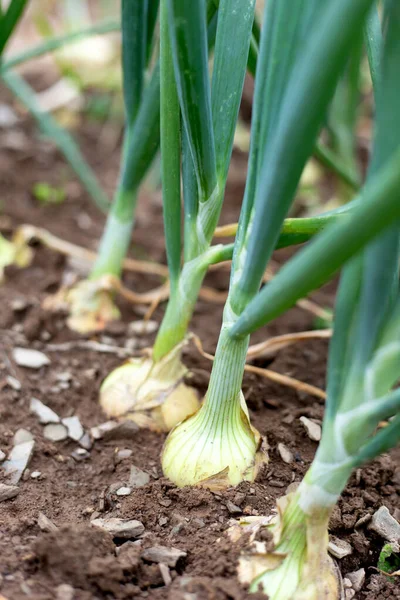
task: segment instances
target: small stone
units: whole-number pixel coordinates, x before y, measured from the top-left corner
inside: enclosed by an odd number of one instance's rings
[[[14,312],[20,312],[25,310],[29,305],[29,303],[23,298],[15,298],[11,303],[11,307]]]
[[[141,558],[149,562],[162,563],[173,568],[175,567],[179,559],[187,556],[186,552],[176,548],[170,547],[159,546],[155,546],[146,549],[141,552]]]
[[[81,462],[90,458],[90,454],[86,449],[82,448],[77,448],[71,453],[71,457],[77,462]]]
[[[16,114],[12,108],[6,104],[0,104],[0,128],[5,129],[14,127],[18,122],[19,120]]]
[[[352,584],[350,580],[345,577],[343,580],[343,587],[349,589],[353,588],[352,587]]]
[[[242,513],[242,509],[229,500],[226,502],[226,506],[230,514],[235,515],[243,514]]]
[[[29,442],[34,440],[34,438],[30,431],[22,428],[18,429],[14,435],[13,442],[14,446],[21,444],[25,442]]]
[[[0,462],[1,462],[6,458],[6,454],[2,451],[0,449]]]
[[[49,440],[55,442],[63,441],[67,439],[68,435],[68,430],[63,424],[59,423],[55,424],[52,423],[45,426],[43,433],[44,437]]]
[[[137,335],[148,335],[154,333],[159,328],[159,322],[150,320],[146,321],[142,320],[143,321],[136,321],[132,322],[129,326],[129,331]]]
[[[336,537],[331,536],[329,541],[328,548],[329,553],[334,556],[338,559],[341,559],[352,554],[353,550],[349,543]]]
[[[158,519],[158,524],[163,527],[163,526],[167,525],[169,520],[168,517],[164,516],[163,516]]]
[[[137,488],[142,487],[148,484],[150,480],[150,475],[132,464],[130,471],[129,484],[130,488]]]
[[[120,449],[122,450],[118,450],[116,454],[116,458],[117,462],[121,462],[122,460],[127,459],[131,457],[133,453],[133,451],[129,449]]]
[[[16,486],[3,484],[4,483],[0,483],[0,502],[16,497],[19,493],[20,489]]]
[[[169,567],[163,563],[159,563],[159,569],[165,585],[166,586],[170,585],[172,582],[172,578],[170,574]]]
[[[110,533],[114,537],[127,539],[139,537],[144,531],[144,526],[140,521],[120,518],[98,518],[91,521],[92,525]]]
[[[300,416],[300,421],[303,425],[306,430],[307,433],[309,438],[314,441],[319,442],[321,439],[322,430],[320,425],[311,420],[304,416],[302,416],[301,418]]]
[[[14,446],[8,456],[8,459],[4,462],[2,466],[8,478],[9,483],[16,485],[20,480],[32,456],[35,442],[32,440]]]
[[[363,526],[369,522],[371,521],[372,517],[373,516],[368,513],[367,513],[358,519],[354,526],[354,529],[356,529]]]
[[[33,471],[30,475],[31,478],[33,479],[37,479],[41,477],[42,473],[39,471]]]
[[[40,423],[44,425],[52,423],[60,423],[60,418],[54,411],[44,404],[39,400],[35,398],[32,398],[30,404],[30,411],[35,414],[38,418]]]
[[[389,542],[400,543],[400,524],[393,517],[390,513],[386,506],[381,506],[378,511],[376,511],[372,517],[371,523],[368,528],[374,531],[384,539]]]
[[[6,378],[6,382],[10,388],[11,386],[11,388],[16,391],[20,391],[22,386],[19,380],[12,376],[8,375]]]
[[[277,448],[280,455],[282,459],[286,464],[290,464],[293,462],[294,458],[292,453],[283,443],[279,443]]]
[[[84,433],[82,437],[79,439],[79,443],[84,449],[89,450],[92,448],[92,441],[88,433]]]
[[[56,600],[73,600],[75,595],[75,591],[73,587],[71,585],[67,584],[61,584],[57,586],[56,591]]]
[[[356,593],[354,590],[350,589],[346,589],[345,592],[345,600],[352,600],[354,597]]]
[[[162,506],[166,508],[169,508],[172,504],[172,500],[168,498],[160,498],[159,500],[158,498],[158,503]]]
[[[71,373],[69,372],[61,372],[56,375],[56,380],[59,382],[67,383],[72,381],[73,377]]]
[[[59,529],[58,528],[44,513],[40,512],[39,513],[37,521],[38,527],[42,530],[40,531],[49,532],[57,531]]]
[[[13,358],[17,365],[23,367],[34,369],[39,369],[44,366],[50,364],[50,359],[43,353],[37,350],[18,347],[13,349]]]
[[[204,528],[206,524],[204,520],[200,518],[194,518],[191,522],[194,527],[195,525],[196,529],[200,529]]]
[[[365,570],[364,568],[360,568],[359,570],[349,573],[346,575],[346,579],[348,579],[351,583],[352,588],[355,592],[359,592],[362,588],[365,582],[366,575]]]
[[[67,428],[68,432],[68,437],[77,442],[81,439],[84,434],[83,428],[77,415],[62,419],[62,424]]]
[[[124,487],[120,487],[116,492],[116,495],[119,496],[127,496],[131,494],[132,490],[130,487],[128,487],[122,486]]]

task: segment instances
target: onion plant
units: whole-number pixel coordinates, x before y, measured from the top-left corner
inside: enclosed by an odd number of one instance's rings
[[[329,517],[353,470],[393,447],[400,441],[400,392],[392,387],[399,381],[400,347],[400,295],[399,291],[400,212],[397,206],[388,219],[386,229],[351,259],[343,269],[336,305],[334,333],[329,352],[327,384],[327,399],[322,436],[316,455],[297,491],[280,500],[278,522],[272,527],[275,543],[274,552],[253,558],[253,566],[258,573],[252,583],[252,590],[257,591],[261,587],[272,600],[319,599],[336,600],[339,596],[338,585],[327,553]],[[384,7],[384,46],[376,93],[376,122],[373,151],[363,201],[367,203],[381,178],[382,169],[388,165],[392,172],[392,189],[380,190],[396,202],[400,153],[400,120],[397,108],[400,86],[398,75],[400,64],[400,5],[394,0],[386,0]],[[380,211],[388,209],[380,196],[378,206]],[[325,237],[328,247],[332,238]],[[295,260],[288,268],[296,268]],[[353,235],[359,236],[354,228]]]
[[[216,29],[212,83],[209,79],[208,49],[217,3],[198,0],[188,3],[183,0],[162,0],[160,17],[161,135],[162,179],[166,246],[170,278],[170,296],[166,312],[150,356],[130,361],[109,375],[102,385],[100,402],[109,415],[119,415],[129,412],[142,424],[151,424],[157,413],[156,426],[167,429],[198,407],[196,394],[182,382],[186,371],[181,361],[181,351],[203,279],[209,265],[222,260],[232,252],[232,248],[211,245],[222,206],[234,135],[250,48],[254,18],[254,0],[219,1],[218,20]],[[184,230],[181,236],[181,163],[184,194]]]
[[[36,121],[43,132],[53,140],[72,168],[88,193],[100,209],[104,211],[108,208],[109,202],[94,173],[84,158],[72,136],[56,122],[52,115],[43,111],[37,102],[35,93],[31,86],[16,72],[15,67],[29,59],[39,56],[45,52],[52,51],[74,39],[95,33],[103,33],[115,29],[115,23],[103,24],[88,31],[81,32],[48,41],[21,53],[4,59],[4,53],[11,37],[14,33],[28,5],[28,0],[11,0],[7,9],[0,10],[0,78],[15,96],[27,109]]]
[[[294,195],[303,166],[314,149],[316,138],[352,46],[354,29],[361,35],[363,21],[373,1],[359,0],[349,7],[340,2],[336,8],[331,3],[301,0],[292,14],[292,5],[284,1],[268,1],[262,35],[263,42],[258,55],[259,29],[254,19],[254,1],[202,1],[164,0],[161,13],[161,131],[162,177],[166,244],[170,278],[170,299],[151,354],[143,359],[129,361],[109,375],[101,387],[100,402],[109,415],[129,414],[143,423],[151,424],[155,410],[159,425],[162,412],[165,428],[193,409],[196,403],[182,380],[186,370],[181,362],[181,352],[204,275],[211,264],[234,257],[231,286],[209,392],[205,405],[193,422],[211,410],[221,426],[221,390],[213,391],[218,382],[230,381],[225,394],[237,420],[242,423],[247,449],[236,471],[229,477],[237,482],[253,458],[259,443],[258,436],[251,430],[246,413],[237,403],[248,341],[247,335],[240,342],[232,341],[229,332],[240,313],[257,292],[269,257],[274,248],[305,241],[331,221],[340,219],[358,203],[316,219],[283,221]],[[241,220],[233,253],[233,245],[211,245],[222,204],[246,65],[252,73],[257,68],[249,170]],[[207,57],[207,21],[218,6],[214,59],[211,82]],[[179,479],[169,466],[168,443],[164,458],[165,472],[181,484],[200,480],[211,473],[187,469],[186,478]],[[184,227],[181,232],[180,179],[183,184]],[[170,420],[168,404],[180,407]],[[306,58],[296,59],[304,44],[307,50]],[[228,369],[231,352],[236,356]],[[321,23],[330,34],[321,33]],[[335,18],[335,29],[327,24]],[[255,470],[251,468],[247,476],[253,477]]]
[[[206,483],[210,485],[235,484],[244,479],[252,479],[257,471],[258,453],[258,439],[250,428],[241,393],[241,383],[250,333],[330,277],[334,271],[393,220],[400,212],[395,190],[399,180],[396,163],[385,161],[385,170],[376,174],[362,193],[362,199],[354,201],[353,210],[327,229],[310,245],[294,259],[294,265],[302,265],[302,279],[294,267],[288,272],[290,262],[274,280],[259,291],[266,265],[279,239],[285,216],[292,202],[304,166],[311,154],[327,109],[354,43],[361,34],[373,0],[323,2],[305,0],[296,3],[295,8],[290,0],[271,0],[266,3],[257,68],[247,183],[234,248],[229,292],[208,390],[203,404],[196,414],[176,427],[167,438],[162,459],[164,474],[178,485]]]
[[[102,329],[106,323],[118,317],[119,313],[113,298],[115,289],[122,270],[122,263],[130,243],[136,202],[139,187],[157,151],[159,144],[159,103],[160,89],[159,64],[158,60],[153,61],[153,40],[159,2],[121,0],[122,57],[123,85],[125,111],[125,131],[119,180],[100,244],[97,259],[87,278],[65,291],[63,299],[69,306],[70,316],[68,322],[71,328],[81,332]]]

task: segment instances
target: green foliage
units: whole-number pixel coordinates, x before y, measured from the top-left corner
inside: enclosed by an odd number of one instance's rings
[[[47,205],[61,204],[65,201],[66,197],[66,193],[64,189],[60,187],[56,187],[46,182],[37,182],[33,187],[33,194],[40,204]]]
[[[378,562],[377,566],[378,570],[389,575],[392,573],[400,570],[400,555],[395,549],[392,544],[388,543],[383,546],[381,551],[379,555]],[[391,581],[395,582],[395,578],[389,578]]]

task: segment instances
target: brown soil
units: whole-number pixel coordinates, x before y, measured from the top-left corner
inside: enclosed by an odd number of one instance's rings
[[[147,598],[151,600],[242,600],[252,597],[236,581],[236,564],[241,545],[232,545],[225,534],[232,510],[229,500],[247,515],[268,514],[291,482],[300,481],[314,454],[317,445],[307,437],[298,417],[322,418],[323,402],[247,373],[243,387],[254,426],[268,438],[270,463],[256,482],[218,493],[195,489],[177,489],[162,477],[159,458],[164,436],[142,430],[129,438],[95,442],[88,459],[77,463],[71,456],[78,444],[71,442],[50,443],[43,436],[43,428],[29,411],[30,398],[37,397],[63,417],[77,414],[86,429],[106,421],[97,403],[98,387],[107,373],[122,361],[117,355],[76,348],[55,351],[48,345],[83,339],[67,329],[64,317],[42,312],[41,301],[59,286],[66,266],[65,259],[39,245],[32,265],[26,270],[7,269],[6,283],[0,286],[0,449],[6,452],[11,448],[13,435],[21,426],[32,432],[36,442],[35,451],[16,498],[0,503],[0,593],[8,600],[67,600],[69,591],[62,583],[74,587],[74,600],[125,598]],[[0,180],[3,214],[9,218],[10,230],[24,222],[37,224],[68,240],[95,248],[103,222],[50,143],[41,139],[30,121],[25,118],[11,131],[24,135],[24,144],[15,150],[0,143]],[[396,461],[400,453],[392,452],[357,472],[352,478],[331,521],[331,533],[351,543],[355,552],[340,562],[342,574],[364,567],[368,578],[357,600],[399,599],[398,589],[376,570],[377,558],[384,541],[356,522],[385,504],[393,514],[399,505],[400,479]],[[274,359],[257,363],[323,388],[328,343],[319,340],[284,350]],[[159,192],[142,196],[139,208],[132,255],[163,261],[162,219]],[[81,123],[78,140],[110,193],[118,169],[118,151],[104,152],[99,142],[99,125]],[[89,525],[94,515],[138,519],[146,528],[141,542],[116,540]],[[221,317],[221,305],[199,302],[191,327],[201,338],[207,351],[215,350]],[[172,582],[166,586],[159,566],[142,558],[143,549],[156,545],[172,546],[188,553],[170,571]],[[122,321],[105,332],[89,338],[120,347],[133,338],[126,327],[130,320],[140,317],[140,310],[121,301]],[[313,317],[296,307],[253,339],[311,328]],[[68,200],[58,207],[40,207],[31,194],[32,185],[36,182],[66,183]],[[243,157],[236,155],[222,221],[229,222],[236,218],[242,189]],[[43,350],[52,362],[37,372],[15,366],[11,351],[17,345]],[[211,364],[190,346],[183,357],[193,373],[192,381],[202,395],[206,390]],[[131,463],[150,474],[151,482],[124,498],[114,495],[117,488],[128,481]],[[153,288],[159,280],[130,273],[125,280],[127,286],[137,290]],[[57,532],[43,533],[36,522],[41,511],[59,528]],[[227,274],[214,271],[206,282],[218,289],[226,289]],[[293,451],[295,459],[291,466],[282,462],[276,446],[281,442]],[[314,295],[320,305],[333,305],[333,285]],[[115,452],[125,448],[133,451],[130,457],[118,462]],[[6,378],[11,375],[21,382],[21,390],[11,388]],[[152,337],[137,338],[138,348],[152,344]],[[71,373],[72,379],[61,385],[59,374]],[[25,300],[25,308],[16,311],[13,300]],[[154,317],[159,320],[164,310],[161,306]],[[42,473],[38,479],[30,478],[33,471]],[[277,253],[276,260],[282,260],[286,255]]]

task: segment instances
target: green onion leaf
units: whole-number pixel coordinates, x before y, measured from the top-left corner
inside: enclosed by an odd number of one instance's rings
[[[179,277],[181,257],[181,209],[180,186],[180,117],[179,102],[176,87],[169,32],[166,0],[161,0],[160,45],[161,43],[160,60],[161,94],[161,157],[164,225],[167,255],[172,287],[176,285]]]
[[[200,193],[200,200],[205,201],[210,198],[216,186],[216,169],[214,137],[212,123],[210,84],[208,72],[208,62],[206,8],[203,0],[193,0],[189,3],[185,0],[168,0],[168,11],[175,70],[175,74],[183,119],[187,133]]]

